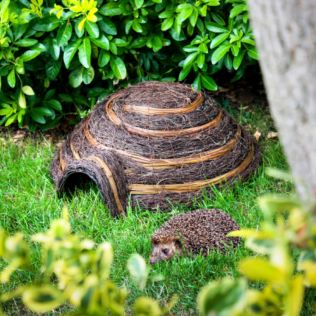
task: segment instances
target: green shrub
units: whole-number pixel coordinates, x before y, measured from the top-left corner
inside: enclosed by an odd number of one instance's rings
[[[311,315],[311,310],[302,310],[305,302],[305,309],[315,305],[315,301],[306,302],[305,288],[316,287],[316,241],[315,206],[304,205],[298,199],[291,196],[285,196],[274,194],[270,194],[259,198],[259,203],[264,215],[264,219],[259,229],[243,229],[229,234],[233,236],[238,236],[245,239],[245,245],[254,252],[254,256],[242,260],[239,264],[239,270],[242,276],[236,279],[228,278],[211,282],[200,291],[198,298],[198,307],[201,315],[240,316],[253,316],[278,315],[288,316]],[[276,172],[283,177],[282,173]]]
[[[41,262],[39,267],[35,267],[32,259],[34,255],[34,249],[20,232],[8,237],[4,230],[0,230],[0,258],[8,264],[0,272],[0,283],[8,283],[13,273],[18,273],[22,270],[31,270],[35,276],[33,283],[20,285],[11,291],[0,294],[0,315],[4,315],[2,304],[20,296],[25,306],[36,313],[45,313],[66,305],[71,311],[71,315],[125,315],[127,310],[126,301],[128,294],[128,289],[116,286],[110,279],[110,271],[113,260],[113,253],[111,244],[104,242],[97,246],[93,241],[72,233],[67,211],[65,211],[63,218],[53,221],[48,232],[36,234],[31,237],[32,242],[39,243]],[[167,305],[161,306],[158,301],[148,297],[141,296],[134,302],[132,307],[133,315],[150,316],[160,316],[168,314],[177,301],[175,295]],[[148,279],[149,271],[144,259],[137,254],[133,254],[129,259],[127,265],[131,277],[142,291],[145,287]]]
[[[0,124],[9,125],[15,122],[21,127],[48,129],[55,126],[64,117],[71,119],[85,116],[92,106],[119,85],[145,80],[187,80],[197,89],[217,90],[217,85],[213,78],[217,72],[226,70],[235,73],[235,79],[241,78],[248,64],[258,59],[252,34],[249,24],[247,8],[244,0],[198,0],[194,1],[174,0],[123,0],[119,1],[87,0],[66,0],[60,1],[44,0],[1,0],[0,7]]]

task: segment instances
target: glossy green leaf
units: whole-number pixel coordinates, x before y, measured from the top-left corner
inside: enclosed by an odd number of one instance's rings
[[[117,35],[117,28],[115,24],[108,18],[104,18],[98,22],[99,25],[102,31],[107,34],[112,35]]]
[[[100,33],[98,25],[95,22],[87,21],[85,23],[85,30],[87,31],[91,38],[98,38]]]
[[[220,0],[208,0],[207,3],[208,6],[219,6],[220,4]]]
[[[205,63],[205,57],[206,55],[202,53],[200,54],[199,54],[196,60],[196,64],[201,70],[204,67]]]
[[[154,52],[158,52],[163,46],[163,44],[161,38],[158,36],[154,36],[152,39],[152,47]]]
[[[17,58],[15,62],[15,67],[16,73],[21,74],[25,74],[25,69],[23,60],[21,58]]]
[[[172,9],[168,9],[164,11],[159,14],[158,16],[160,19],[164,19],[169,18],[173,16],[174,16],[174,10]]]
[[[71,72],[69,76],[69,82],[72,87],[75,88],[79,87],[83,81],[83,73],[81,68],[80,68]]]
[[[147,37],[140,37],[136,38],[130,45],[130,48],[141,48],[145,46],[147,42]]]
[[[59,59],[60,53],[61,50],[59,45],[58,44],[56,39],[55,38],[51,40],[51,47],[50,51],[49,51],[54,60],[58,61],[57,60]]]
[[[145,288],[148,276],[148,270],[144,258],[138,254],[133,254],[129,259],[127,263],[127,267],[131,277],[140,289],[144,289]]]
[[[60,20],[59,20],[54,16],[48,16],[46,17],[38,20],[37,23],[34,24],[33,29],[37,31],[46,32],[50,32],[57,28],[60,24]]]
[[[112,245],[108,242],[102,242],[97,248],[97,255],[99,259],[100,264],[99,266],[100,276],[105,280],[109,278],[111,268],[113,261],[113,257],[114,257]]]
[[[217,13],[213,12],[210,13],[212,14],[210,14],[213,20],[218,24],[224,26],[226,24],[225,21],[221,15]]]
[[[211,60],[212,64],[216,64],[219,61],[227,54],[230,49],[230,45],[221,45],[213,52]]]
[[[50,107],[57,111],[61,112],[62,110],[62,106],[60,102],[58,100],[54,99],[51,99],[45,102],[49,107]]]
[[[252,59],[259,60],[259,58],[257,50],[254,48],[248,48],[247,51],[248,54]]]
[[[253,38],[251,38],[248,36],[244,36],[241,40],[241,42],[254,46],[255,46],[255,42]]]
[[[224,58],[224,64],[226,68],[230,71],[233,69],[233,62],[232,58],[230,54],[226,54]]]
[[[48,117],[53,117],[55,114],[53,110],[47,107],[37,107],[32,110],[34,111],[40,115],[42,115]]]
[[[185,79],[187,77],[191,70],[191,67],[186,67],[186,68],[181,70],[179,74],[178,80],[181,81]]]
[[[59,46],[63,46],[67,45],[72,35],[72,24],[68,22],[66,22],[63,26],[59,28],[57,35],[57,43]]]
[[[190,23],[192,27],[195,27],[199,16],[198,11],[198,9],[194,7],[192,12],[189,18]]]
[[[174,20],[174,18],[172,17],[168,17],[170,18],[166,18],[162,23],[161,26],[161,30],[164,31],[168,30],[169,29],[173,26]]]
[[[240,50],[240,46],[238,44],[235,44],[231,45],[231,51],[233,55],[233,56],[237,56],[239,54]]]
[[[223,278],[225,279],[210,282],[209,284],[202,288],[198,296],[197,301],[198,309],[201,315],[201,316],[216,315],[231,315],[231,311],[237,309],[239,304],[239,307],[241,310],[246,300],[246,294],[247,284],[245,280],[241,279],[237,279]]]
[[[79,47],[79,55],[78,53],[80,63],[86,68],[89,68],[91,65],[91,44],[89,38],[84,38],[80,46]]]
[[[177,19],[180,23],[180,24],[182,23],[191,16],[194,7],[189,3],[184,3],[177,6],[177,10],[176,11],[178,12]]]
[[[268,215],[280,212],[290,212],[298,208],[300,208],[301,205],[297,198],[286,196],[288,195],[272,194],[265,194],[267,195],[260,196],[258,199],[258,203],[261,209],[264,213]]]
[[[132,24],[132,28],[135,32],[140,33],[144,32],[143,31],[142,25],[141,24],[138,20],[134,20]]]
[[[114,42],[117,47],[127,47],[129,43],[127,40],[120,38],[115,38],[113,42]]]
[[[8,104],[1,104],[0,114],[1,116],[5,116],[9,117],[14,111],[12,107]],[[4,245],[0,242],[0,257],[3,257],[4,251]],[[2,238],[4,238],[5,235],[2,234],[4,233],[2,229],[0,229],[0,233]],[[1,239],[0,240],[1,241],[2,241]]]
[[[34,45],[38,43],[38,40],[29,38],[24,38],[26,39],[21,39],[15,42],[15,45],[22,47],[29,47]]]
[[[163,315],[163,313],[158,303],[158,302],[151,298],[145,297],[140,297],[135,300],[135,301],[133,305],[133,315],[140,316],[159,316]]]
[[[269,282],[282,282],[285,277],[285,271],[275,266],[265,258],[259,257],[251,257],[242,260],[239,264],[239,269],[240,273],[247,277],[249,280]]]
[[[15,69],[13,68],[10,72],[8,76],[7,75],[7,79],[8,85],[12,88],[14,88],[16,84],[16,80]]]
[[[46,74],[49,79],[51,80],[55,80],[60,72],[62,66],[60,61],[56,61],[52,59],[51,59],[46,63],[45,68]]]
[[[39,313],[45,313],[51,311],[56,308],[63,304],[65,300],[61,292],[51,285],[43,285],[41,286],[29,286],[24,292],[22,296],[22,300],[27,307],[33,311]],[[41,118],[40,121],[44,121]]]
[[[114,74],[117,79],[125,79],[127,75],[126,67],[124,62],[120,57],[116,56],[111,58],[110,63],[111,68]]]
[[[8,75],[12,67],[9,65],[4,66],[0,67],[0,76],[3,76],[4,77]],[[19,58],[18,60],[20,60]]]
[[[230,12],[230,18],[234,18],[235,17],[241,13],[245,11],[247,11],[247,5],[245,4],[242,4],[234,6],[232,10]]]
[[[304,303],[304,279],[302,275],[297,275],[291,280],[289,292],[285,304],[285,314],[288,316],[293,316],[302,315],[301,311],[303,303]]]
[[[217,86],[216,81],[215,83],[214,79],[209,76],[205,74],[202,74],[201,77],[201,79],[203,87],[207,89],[208,90],[212,91],[216,91],[218,87]]]
[[[31,117],[34,122],[33,123],[35,122],[42,125],[46,124],[46,119],[44,118],[45,117],[35,112],[31,112]]]
[[[118,53],[117,47],[114,42],[110,42],[110,50],[112,54],[117,55]]]
[[[207,30],[208,30],[215,33],[224,33],[228,32],[228,29],[227,29],[223,26],[219,24],[211,22],[207,22],[205,23]]]
[[[91,40],[95,45],[105,50],[109,50],[110,48],[110,43],[108,39],[105,35],[102,35],[101,38],[97,39],[93,39],[93,37]]]
[[[134,6],[135,4],[136,9],[140,9],[143,5],[144,4],[144,0],[133,0],[134,2]]]
[[[80,29],[79,30],[79,25],[81,20],[77,20],[75,24],[75,32],[78,38],[79,38],[83,37],[85,30],[84,28]]]
[[[68,69],[70,66],[70,64],[78,49],[81,43],[81,39],[77,39],[76,41],[72,42],[65,48],[63,56],[64,63],[66,68]]]
[[[82,80],[86,85],[91,83],[93,81],[95,73],[93,67],[88,67],[90,68],[84,68],[82,71]]]
[[[271,231],[267,231],[254,229],[241,229],[239,230],[233,231],[227,234],[228,237],[239,237],[247,239],[254,239],[252,238],[263,240],[272,240],[275,236],[275,232]]]
[[[202,88],[201,77],[199,73],[194,80],[192,84],[192,86],[195,90],[200,91]]]
[[[33,88],[30,86],[26,85],[22,87],[22,89],[23,93],[29,96],[35,95]]]
[[[212,41],[211,40],[210,48],[212,49],[216,47],[226,40],[229,36],[230,34],[228,31],[227,33],[223,33],[214,37]]]
[[[239,68],[243,60],[245,53],[245,51],[240,51],[238,55],[236,56],[234,56],[233,63],[233,67],[236,71]]]
[[[102,68],[103,67],[104,67],[109,63],[110,59],[110,54],[108,52],[102,51],[101,51],[98,58],[98,66]]]
[[[202,17],[206,17],[207,13],[207,9],[208,9],[207,5],[203,5],[199,7],[199,13]]]
[[[20,107],[20,108],[25,109],[27,105],[26,104],[26,99],[24,94],[22,90],[21,90],[19,94],[18,103]]]
[[[38,49],[30,49],[32,50],[28,50],[23,53],[20,57],[23,62],[27,62],[35,58],[42,53],[42,50]]]
[[[197,52],[196,52],[189,54],[185,59],[183,65],[183,67],[184,69],[188,67],[191,67],[197,57],[199,53]]]
[[[119,2],[111,2],[104,5],[100,8],[99,13],[106,16],[113,16],[120,15],[122,14],[122,10]]]
[[[17,119],[17,113],[14,114],[6,119],[5,124],[6,127],[9,126],[14,123]]]

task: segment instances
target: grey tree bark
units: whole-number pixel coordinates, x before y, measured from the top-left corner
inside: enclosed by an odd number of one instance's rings
[[[260,58],[260,62],[272,115],[278,129],[280,138],[294,177],[297,190],[303,200],[315,204],[316,200],[316,0],[248,0],[251,21],[255,36]]]

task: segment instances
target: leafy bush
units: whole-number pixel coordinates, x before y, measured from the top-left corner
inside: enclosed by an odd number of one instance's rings
[[[109,279],[113,256],[112,246],[107,242],[97,245],[92,241],[72,233],[70,224],[68,220],[68,213],[64,212],[63,218],[54,221],[47,232],[32,236],[32,241],[40,244],[41,254],[41,264],[39,268],[35,267],[32,261],[34,254],[30,245],[21,233],[8,237],[4,230],[0,230],[0,258],[5,260],[8,264],[0,273],[0,283],[8,283],[13,273],[18,273],[21,269],[32,270],[36,277],[33,284],[22,284],[12,291],[0,294],[0,315],[4,315],[1,309],[2,304],[16,297],[21,297],[23,302],[30,310],[40,313],[49,312],[66,304],[72,307],[70,315],[125,315],[128,290],[117,286]],[[168,305],[162,306],[154,299],[147,297],[138,297],[132,307],[133,315],[161,316],[167,314],[176,302],[177,298],[173,297]],[[145,288],[149,271],[143,258],[136,254],[130,257],[127,266],[131,276],[141,290]]]
[[[119,1],[87,0],[66,0],[60,1],[44,0],[2,0],[0,10],[0,124],[9,125],[17,121],[20,128],[26,126],[32,129],[37,125],[44,129],[54,127],[63,116],[71,120],[77,117],[83,117],[95,102],[111,92],[117,84],[125,85],[129,82],[153,79],[160,80],[188,80],[197,89],[217,90],[217,85],[213,78],[216,73],[225,69],[235,73],[236,80],[242,76],[247,65],[257,59],[254,41],[249,24],[245,0],[198,0],[194,1],[174,0],[123,0]]]
[[[230,233],[230,236],[238,236],[246,239],[245,245],[254,252],[255,256],[243,259],[239,264],[239,271],[244,276],[237,279],[227,278],[211,282],[201,290],[198,299],[198,305],[201,315],[242,315],[246,316],[265,315],[277,315],[296,316],[301,315],[304,298],[305,287],[316,287],[316,239],[315,208],[304,205],[295,198],[288,196],[276,195],[265,195],[258,200],[264,215],[264,220],[259,229],[243,229],[239,231]],[[311,306],[315,302],[309,302]]]

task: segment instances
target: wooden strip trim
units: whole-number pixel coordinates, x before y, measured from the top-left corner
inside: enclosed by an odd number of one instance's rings
[[[252,145],[251,149],[242,163],[236,168],[224,174],[211,179],[201,180],[196,181],[192,182],[177,184],[154,185],[138,184],[133,184],[129,185],[130,194],[137,195],[159,194],[164,192],[169,193],[185,193],[194,192],[213,184],[217,184],[235,176],[240,173],[244,171],[249,165],[253,159],[254,153],[254,146]]]
[[[105,105],[104,109],[108,117],[114,124],[118,126],[121,125],[122,122],[121,121],[117,116],[115,112],[113,110],[113,103],[112,105],[113,100],[117,98],[122,95],[122,91],[116,93],[109,98]]]
[[[187,135],[194,133],[196,133],[208,128],[213,128],[217,126],[220,122],[222,118],[222,112],[220,111],[214,119],[205,124],[198,126],[185,129],[177,130],[155,130],[145,129],[138,127],[122,122],[120,118],[116,114],[113,110],[113,103],[112,103],[115,98],[120,95],[114,95],[106,102],[105,107],[105,111],[109,119],[114,125],[119,126],[124,126],[129,133],[136,134],[141,136],[160,137],[175,137]]]
[[[66,166],[66,161],[63,159],[62,154],[64,147],[64,142],[59,151],[59,162],[60,168],[63,172],[65,170]]]
[[[104,146],[98,142],[91,134],[89,130],[88,123],[89,123],[89,119],[85,119],[87,120],[83,123],[83,133],[85,138],[87,139],[88,143],[94,147],[97,147]]]
[[[114,197],[119,213],[124,213],[124,209],[120,200],[118,190],[111,170],[105,162],[100,158],[96,156],[90,156],[84,159],[86,159],[95,162],[104,172],[109,182],[111,189],[113,193]]]
[[[196,99],[192,102],[181,108],[165,108],[167,109],[161,108],[148,107],[133,105],[125,104],[123,107],[123,111],[130,113],[134,113],[141,114],[149,116],[162,115],[163,115],[186,114],[191,112],[198,108],[203,102],[204,101],[204,97],[202,93],[199,93]]]
[[[88,128],[88,122],[86,121],[83,127],[83,133],[89,144],[95,147],[105,150],[113,151],[117,153],[126,157],[130,158],[138,163],[143,167],[149,169],[164,169],[182,166],[188,164],[197,163],[219,158],[219,157],[223,156],[233,149],[233,148],[239,140],[241,136],[241,130],[239,126],[238,128],[235,137],[223,146],[212,150],[200,153],[187,157],[176,158],[166,159],[153,159],[133,154],[126,151],[121,150],[106,146],[99,143],[91,134]]]
[[[236,144],[239,140],[241,136],[241,130],[239,126],[234,137],[221,147],[211,150],[199,153],[191,156],[185,157],[166,159],[147,159],[151,161],[140,163],[143,167],[151,169],[165,169],[177,167],[180,167],[187,164],[192,164],[199,163],[219,158],[230,152],[234,148]]]
[[[80,156],[77,150],[76,149],[74,144],[70,141],[70,148],[73,156],[76,160],[80,160]]]
[[[133,126],[128,124],[124,124],[125,128],[131,133],[136,134],[141,136],[160,137],[176,137],[183,136],[199,132],[209,128],[213,128],[217,126],[221,121],[222,117],[223,116],[221,110],[214,119],[205,124],[198,126],[184,129],[176,130],[153,130],[145,129]]]

